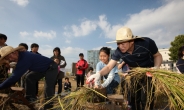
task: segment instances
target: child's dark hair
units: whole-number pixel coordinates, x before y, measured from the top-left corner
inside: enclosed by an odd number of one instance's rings
[[[84,56],[84,54],[82,53],[80,53],[79,56]]]
[[[7,36],[4,34],[0,33],[0,38],[4,38],[2,39],[7,40]]]
[[[99,52],[100,55],[100,52],[104,52],[105,53],[109,56],[110,56],[110,51],[111,49],[107,47],[102,47]]]
[[[184,46],[181,46],[178,51],[178,58],[182,58],[183,56]]]
[[[28,50],[28,45],[25,43],[20,43],[19,46],[21,46],[25,47],[26,50]]]
[[[91,70],[92,71],[93,71],[93,67],[89,67],[88,72]]]
[[[60,52],[59,53],[60,56],[61,52],[59,47],[55,47],[53,50],[53,52],[56,51]]]
[[[35,43],[33,43],[32,45],[31,43],[31,48],[38,47],[39,47],[39,45]]]
[[[69,78],[68,77],[64,77],[66,78],[64,79],[69,81]]]

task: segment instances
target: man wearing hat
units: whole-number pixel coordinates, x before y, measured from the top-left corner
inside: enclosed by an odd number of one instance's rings
[[[45,98],[50,99],[53,95],[54,97],[55,81],[57,76],[58,70],[57,64],[52,60],[51,59],[40,55],[25,51],[18,51],[23,49],[23,47],[21,46],[14,48],[10,46],[5,46],[0,49],[0,62],[4,60],[10,61],[9,62],[9,63],[13,62],[17,62],[15,69],[11,76],[2,83],[0,85],[0,89],[4,89],[7,88],[16,83],[27,70],[33,71],[37,71],[39,73],[35,74],[29,75],[29,78],[27,78],[25,86],[26,86],[26,97],[30,102],[36,101],[36,97],[35,93],[36,89],[36,82],[42,78],[45,77],[45,89],[44,94],[45,92]],[[48,103],[50,104],[45,105],[44,109],[52,108],[52,103]]]
[[[116,34],[116,41],[108,42],[106,43],[117,43],[117,48],[113,54],[111,59],[107,66],[105,67],[99,72],[95,74],[88,78],[88,81],[91,81],[94,77],[96,82],[97,81],[100,80],[100,77],[105,75],[109,73],[111,69],[115,66],[120,59],[121,59],[125,62],[124,63],[129,65],[129,67],[143,67],[148,68],[146,67],[152,68],[150,67],[158,68],[161,66],[162,60],[162,56],[158,51],[158,49],[155,43],[152,39],[145,37],[138,37],[133,35],[131,29],[126,27],[123,27],[119,29]],[[146,102],[146,93],[141,88],[136,88],[142,92],[136,92],[136,98],[134,94],[131,98],[131,102],[132,110],[140,110],[140,101],[142,105],[142,110],[146,109],[145,108]],[[150,106],[149,110],[153,109],[153,102]],[[144,85],[146,85],[146,83],[147,82],[143,81]]]

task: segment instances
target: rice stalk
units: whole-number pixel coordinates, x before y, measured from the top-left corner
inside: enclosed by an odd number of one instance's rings
[[[157,103],[159,97],[167,97],[162,99],[162,102],[165,102],[167,99],[168,103],[167,106],[171,107],[170,108],[170,109],[179,110],[183,108],[184,108],[184,75],[169,71],[163,70],[157,69],[159,70],[144,68],[134,68],[129,72],[128,77],[127,75],[125,79],[124,92],[125,98],[127,98],[128,91],[132,91],[130,92],[134,94],[138,91],[136,91],[137,86],[141,86],[147,93],[147,99],[146,108],[149,109],[151,102],[155,99],[156,99],[155,102]],[[151,79],[146,76],[146,72],[148,72],[152,73],[151,83],[150,85],[148,79]],[[144,80],[146,80],[147,81],[146,86],[140,83]]]
[[[58,109],[58,108],[62,110],[81,110],[87,107],[88,105],[93,107],[95,110],[95,107],[101,107],[97,109],[100,110],[102,110],[100,109],[105,107],[102,105],[106,104],[100,100],[101,99],[105,100],[106,99],[108,98],[103,94],[95,90],[90,88],[83,87],[81,88],[77,91],[76,92],[72,92],[61,99],[58,96],[58,102],[55,107],[51,109]],[[94,102],[97,101],[97,104]],[[53,98],[50,100],[54,100]],[[103,110],[105,110],[104,108]],[[99,101],[98,99],[99,98]]]

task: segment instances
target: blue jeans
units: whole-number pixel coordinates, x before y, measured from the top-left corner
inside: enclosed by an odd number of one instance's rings
[[[107,95],[108,94],[114,94],[115,93],[115,89],[119,84],[117,81],[113,80],[112,81],[106,88]]]

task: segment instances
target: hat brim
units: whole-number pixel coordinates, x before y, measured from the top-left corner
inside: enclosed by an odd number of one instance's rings
[[[122,40],[119,40],[108,42],[105,43],[121,43],[133,40],[138,39],[144,39],[141,37],[134,37],[136,38]]]
[[[11,53],[15,51],[20,50],[24,48],[23,46],[18,46],[20,47],[17,47],[12,50],[11,50],[4,55],[0,57],[0,62],[3,58],[4,60],[4,56],[5,57]]]

